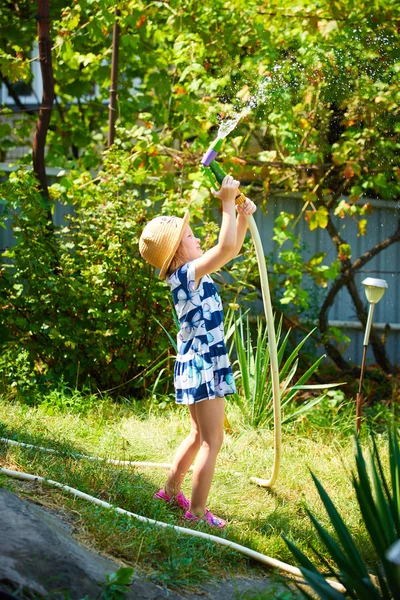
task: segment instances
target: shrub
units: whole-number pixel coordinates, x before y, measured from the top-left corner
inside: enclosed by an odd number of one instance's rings
[[[158,280],[153,268],[143,262],[138,253],[138,241],[144,222],[154,214],[151,201],[143,198],[140,189],[130,176],[128,167],[122,168],[120,157],[114,156],[105,161],[104,170],[95,181],[88,173],[66,176],[52,188],[52,195],[74,207],[74,214],[67,217],[63,225],[56,227],[48,221],[48,210],[36,188],[36,183],[32,175],[26,172],[14,173],[3,187],[5,214],[11,218],[16,239],[14,246],[4,252],[0,275],[0,291],[3,309],[0,313],[0,343],[2,351],[24,352],[39,382],[51,382],[63,376],[66,384],[78,387],[87,386],[104,390],[127,384],[137,376],[166,350],[168,342],[154,317],[161,319],[168,328],[172,321],[164,283]]]

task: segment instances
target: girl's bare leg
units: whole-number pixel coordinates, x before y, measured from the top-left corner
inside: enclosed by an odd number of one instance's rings
[[[190,406],[191,413],[194,413],[200,433],[200,448],[194,466],[190,512],[197,516],[204,516],[206,509],[206,503],[213,479],[217,457],[222,445],[224,432],[224,398],[216,398],[212,400],[206,400]]]
[[[191,430],[188,436],[182,441],[175,454],[174,460],[165,487],[166,493],[170,496],[176,496],[180,492],[183,479],[196,456],[200,447],[200,434],[196,417],[194,411],[190,411],[191,425]]]

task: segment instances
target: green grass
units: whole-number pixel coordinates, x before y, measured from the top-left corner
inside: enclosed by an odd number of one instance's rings
[[[352,491],[349,474],[354,465],[353,404],[342,407],[322,405],[315,414],[283,431],[283,448],[280,474],[272,490],[260,488],[249,482],[250,476],[269,477],[273,461],[273,430],[244,429],[237,407],[228,405],[227,412],[232,431],[226,434],[208,504],[214,513],[229,520],[225,532],[211,532],[293,565],[294,559],[282,538],[282,533],[304,552],[310,555],[310,545],[323,552],[306,514],[305,505],[329,528],[329,523],[309,472],[313,471],[339,508],[367,563],[372,563],[374,558]],[[166,471],[161,469],[120,467],[75,458],[76,453],[127,460],[171,462],[177,445],[187,433],[189,420],[185,408],[169,404],[161,411],[139,403],[114,404],[106,399],[90,402],[87,410],[80,414],[55,409],[48,403],[34,408],[0,398],[0,436],[55,449],[62,452],[63,456],[45,454],[39,451],[7,446],[0,442],[0,466],[39,475],[79,489],[129,511],[176,525],[183,525],[179,512],[152,498],[154,492],[165,483]],[[147,524],[88,503],[46,486],[41,487],[35,492],[4,476],[0,476],[0,486],[6,486],[28,496],[36,493],[44,503],[64,507],[74,515],[89,542],[99,550],[121,559],[145,573],[154,581],[173,586],[190,586],[227,574],[244,575],[271,573],[268,569],[229,549]],[[377,442],[385,459],[386,444],[382,434],[377,434]],[[183,490],[190,497],[190,473],[184,483]],[[211,531],[203,524],[203,531]]]

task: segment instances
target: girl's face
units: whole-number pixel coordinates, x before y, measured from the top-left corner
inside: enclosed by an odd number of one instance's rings
[[[189,225],[187,225],[184,232],[181,243],[181,246],[187,257],[189,261],[196,259],[203,255],[203,252],[201,248],[199,238],[195,237]]]

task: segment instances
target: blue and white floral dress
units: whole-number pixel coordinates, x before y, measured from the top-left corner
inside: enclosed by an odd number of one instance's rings
[[[174,371],[174,380],[177,403],[186,405],[235,393],[236,389],[224,339],[222,303],[216,287],[211,277],[206,274],[201,280],[195,290],[195,263],[191,261],[175,271],[167,280],[171,290],[176,311],[180,325],[180,330],[177,336],[178,353]]]

